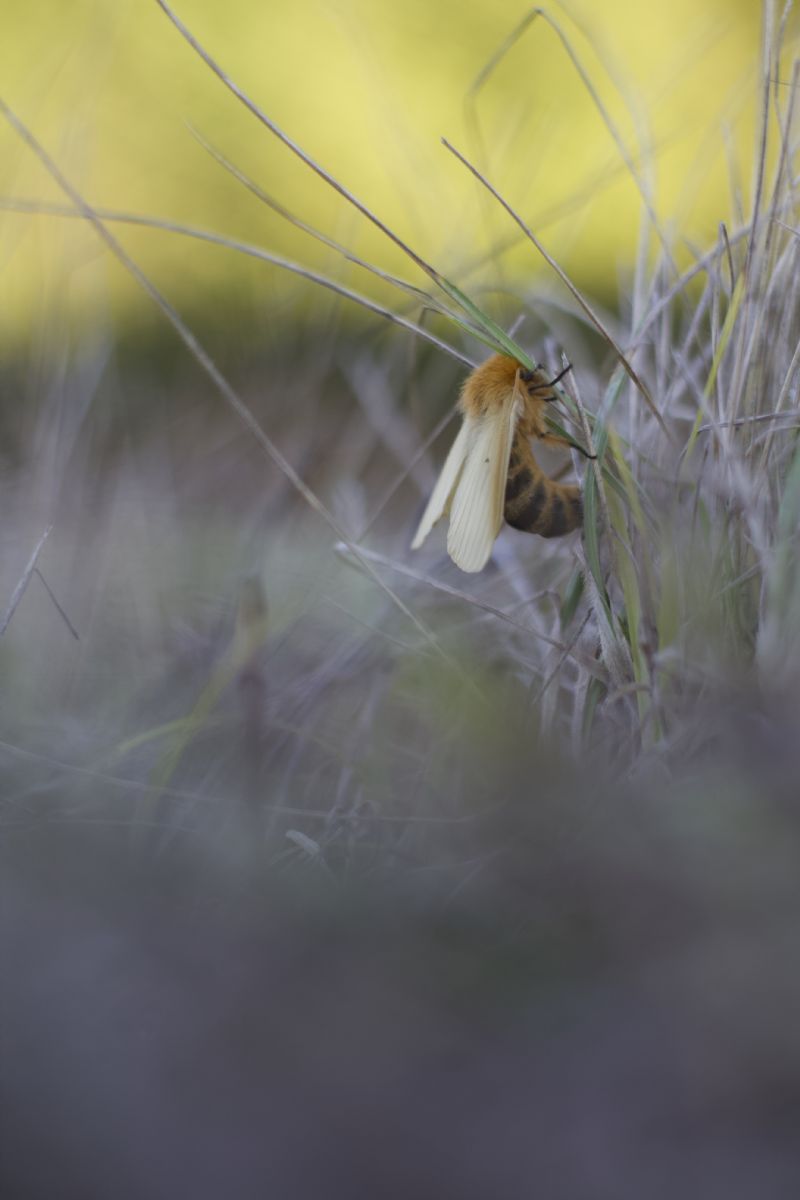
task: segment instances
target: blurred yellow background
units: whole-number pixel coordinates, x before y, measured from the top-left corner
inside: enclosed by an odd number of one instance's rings
[[[175,0],[177,12],[211,53],[270,116],[437,267],[472,290],[510,280],[539,282],[548,271],[528,245],[499,254],[515,227],[439,142],[444,134],[477,162],[582,286],[610,297],[635,258],[642,200],[606,125],[553,29],[542,18],[533,22],[487,80],[474,105],[479,137],[466,100],[473,80],[530,9],[524,3],[480,0],[381,0]],[[171,219],[258,243],[377,294],[362,274],[269,211],[213,160],[188,129],[189,123],[293,212],[388,268],[420,281],[410,263],[258,123],[192,52],[153,0],[5,0],[0,66],[4,95],[91,203]],[[747,209],[757,112],[761,10],[754,0],[674,0],[669,3],[577,0],[550,8],[591,79],[630,153],[653,182],[656,208],[668,231],[695,246],[716,238],[719,220],[736,221],[732,193],[739,179]],[[13,340],[54,309],[81,323],[110,304],[128,319],[146,303],[89,229],[77,222],[0,212],[0,338]],[[161,232],[117,226],[122,242],[170,298],[210,322],[223,322],[243,306],[277,314],[314,303],[313,286],[229,252]],[[5,122],[0,130],[1,195],[63,201],[56,187]]]

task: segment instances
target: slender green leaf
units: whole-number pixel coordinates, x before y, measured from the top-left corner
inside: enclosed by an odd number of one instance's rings
[[[565,590],[563,599],[560,608],[560,623],[562,631],[566,631],[574,616],[584,592],[584,578],[582,570],[576,567],[572,574]]]
[[[584,740],[589,737],[598,705],[608,692],[606,686],[600,679],[592,678],[587,688],[582,718],[582,732]]]
[[[584,538],[587,563],[610,621],[610,616],[600,560],[598,495],[594,472],[588,471],[586,477],[583,502],[584,512]]]

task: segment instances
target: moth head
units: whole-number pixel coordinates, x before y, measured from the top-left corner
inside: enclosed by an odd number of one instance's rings
[[[568,363],[554,379],[548,379],[545,373],[540,368],[530,369],[520,368],[520,380],[530,396],[535,399],[550,402],[558,401],[558,397],[554,390],[556,386],[572,368]]]

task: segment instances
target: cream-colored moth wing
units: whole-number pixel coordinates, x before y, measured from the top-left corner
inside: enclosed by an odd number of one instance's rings
[[[496,411],[478,418],[467,418],[464,423],[472,428],[467,444],[467,453],[450,506],[450,522],[447,546],[451,558],[464,572],[478,572],[485,566],[503,521],[504,501],[509,461],[518,414],[517,389],[510,389],[508,397]]]
[[[468,452],[471,429],[467,421],[463,421],[458,434],[449,452],[411,544],[411,549],[418,549],[423,543],[434,526],[447,510],[451,496],[456,485]]]

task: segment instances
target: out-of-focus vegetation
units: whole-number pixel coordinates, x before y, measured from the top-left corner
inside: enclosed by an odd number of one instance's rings
[[[153,4],[8,5],[17,34],[0,45],[7,100],[90,204],[214,228],[291,256],[390,305],[418,335],[301,278],[169,231],[105,224],[196,330],[222,377],[131,279],[85,218],[31,210],[70,202],[17,134],[5,129],[0,281],[6,301],[0,401],[0,934],[6,981],[0,992],[0,1182],[9,1197],[346,1196],[795,1198],[800,1182],[797,1142],[800,697],[799,459],[800,307],[796,21],[768,4],[553,9],[609,110],[604,120],[542,19],[507,47],[479,99],[480,137],[463,107],[465,88],[525,14],[489,6],[260,6],[187,4],[179,14],[252,97],[447,277],[439,289],[238,106]],[[600,453],[596,466],[576,459],[587,508],[584,534],[550,542],[504,529],[486,571],[467,578],[447,560],[440,531],[414,556],[407,543],[454,431],[447,418],[466,367],[502,334],[555,371],[565,352],[573,364],[562,420]],[[278,219],[190,138],[183,117],[298,216],[430,293],[413,299]],[[465,150],[580,285],[579,297],[558,282],[508,215],[436,140],[443,131]]]
[[[654,202],[684,262],[683,238],[695,245],[714,237],[730,188],[752,157],[758,85],[759,6],[751,0],[676,0],[667,6],[620,0],[552,7],[529,26],[485,80],[480,74],[529,11],[524,5],[408,1],[401,10],[369,0],[252,2],[187,0],[176,11],[269,115],[442,270],[485,290],[532,280],[549,287],[550,275],[439,142],[443,134],[472,153],[572,274],[596,292],[615,297],[619,265],[634,260],[641,198],[599,105],[654,191]],[[246,193],[191,136],[194,128],[294,213],[346,241],[351,248],[396,270],[406,266],[394,249],[266,133],[190,52],[153,1],[143,0],[6,0],[0,66],[5,95],[35,129],[93,204],[218,230],[319,267],[331,264],[328,255]],[[141,322],[137,291],[100,251],[88,228],[10,216],[0,223],[0,338],[14,340],[52,309],[90,328],[112,304],[121,307],[120,323]],[[219,250],[187,246],[176,237],[128,228],[124,242],[158,283],[208,325],[226,328],[257,305],[270,323],[317,304],[311,291]],[[10,130],[0,127],[1,191],[39,199],[64,200]],[[591,97],[566,46],[597,89]]]

